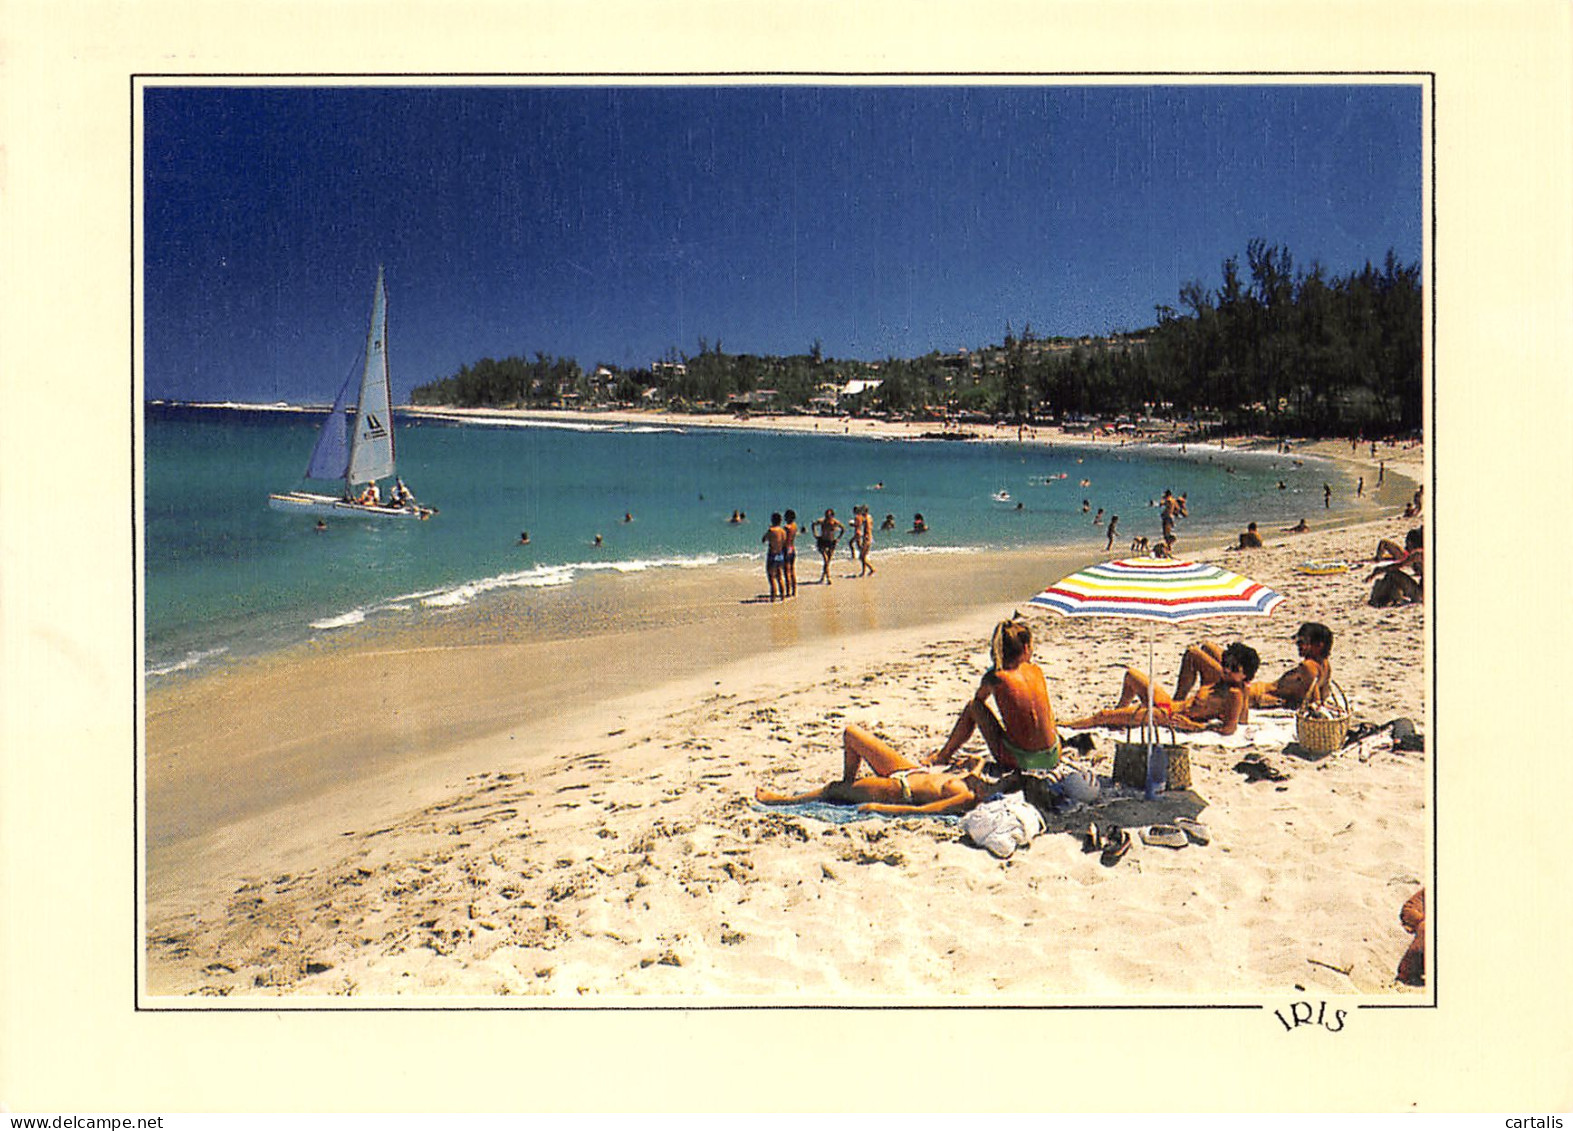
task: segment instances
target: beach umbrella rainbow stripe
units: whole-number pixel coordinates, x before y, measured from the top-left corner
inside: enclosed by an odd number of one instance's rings
[[[1196,562],[1157,558],[1122,559],[1089,566],[1058,581],[1028,600],[1030,605],[1050,609],[1067,617],[1106,616],[1172,623],[1226,616],[1269,616],[1282,602],[1282,596],[1268,587],[1224,568]],[[1150,800],[1162,786],[1166,766],[1155,765],[1156,727],[1154,723],[1148,741],[1147,795]],[[1152,688],[1155,683],[1152,634],[1149,629],[1148,718],[1153,718]]]
[[[1144,558],[1112,561],[1089,566],[1060,580],[1030,599],[1029,603],[1069,616],[1113,616],[1164,622],[1175,622],[1232,615],[1267,616],[1283,601],[1282,596],[1265,585],[1218,566],[1170,559]]]

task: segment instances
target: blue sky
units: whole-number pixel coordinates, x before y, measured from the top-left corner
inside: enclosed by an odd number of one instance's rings
[[[144,96],[145,390],[149,397],[326,403],[357,358],[379,263],[387,269],[394,396],[486,356],[547,354],[630,367],[718,341],[727,352],[805,353],[817,339],[827,356],[873,360],[999,342],[1008,324],[1048,336],[1146,327],[1189,279],[1217,287],[1220,263],[1259,236],[1339,275],[1394,251],[1407,263],[1423,254],[1421,86],[1420,85],[1017,86],[149,87]]]

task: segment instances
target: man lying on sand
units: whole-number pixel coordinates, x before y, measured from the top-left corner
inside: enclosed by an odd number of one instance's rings
[[[755,799],[763,804],[785,804],[819,800],[841,804],[856,804],[860,811],[886,814],[939,813],[968,808],[996,792],[998,787],[975,775],[982,756],[973,756],[954,760],[953,769],[929,769],[904,757],[877,737],[855,725],[844,729],[844,778],[803,794],[787,795],[756,788]],[[872,776],[856,777],[862,765],[868,765]]]
[[[948,763],[975,731],[981,733],[993,757],[1007,770],[1049,770],[1059,762],[1060,748],[1054,715],[1042,669],[1031,661],[1031,629],[1023,622],[1008,619],[996,625],[990,644],[992,666],[984,675],[973,698],[963,707],[944,746],[924,764]],[[986,702],[992,696],[1000,712],[997,717]]]
[[[1175,700],[1161,687],[1151,686],[1154,721],[1179,731],[1193,732],[1211,730],[1223,735],[1233,734],[1238,726],[1248,721],[1247,685],[1259,668],[1259,656],[1253,648],[1237,642],[1222,651],[1220,678],[1211,686],[1204,686],[1188,699]],[[1066,722],[1065,726],[1074,729],[1097,727],[1121,728],[1141,725],[1148,717],[1149,676],[1136,669],[1128,668],[1123,679],[1121,695],[1115,707],[1099,711],[1083,719]]]
[[[1326,625],[1306,621],[1293,637],[1302,661],[1273,682],[1252,682],[1247,686],[1248,707],[1297,707],[1308,698],[1314,703],[1328,695],[1331,678],[1330,652],[1334,635]],[[1174,696],[1174,700],[1184,700],[1198,683],[1204,687],[1217,683],[1223,676],[1222,658],[1226,650],[1216,642],[1204,641],[1188,648],[1183,656]]]

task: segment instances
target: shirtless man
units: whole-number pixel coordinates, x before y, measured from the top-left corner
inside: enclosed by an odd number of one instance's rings
[[[785,513],[783,527],[786,536],[783,551],[782,585],[784,598],[794,597],[797,592],[797,584],[795,572],[795,539],[799,531],[795,510],[789,508]]]
[[[784,547],[786,543],[787,535],[782,523],[781,513],[772,513],[771,524],[761,540],[766,546],[766,574],[772,603],[778,598],[785,599],[783,579]]]
[[[1252,682],[1247,687],[1249,707],[1297,707],[1308,698],[1314,703],[1328,695],[1331,679],[1330,653],[1334,636],[1328,626],[1315,622],[1305,622],[1293,637],[1302,661],[1273,682]],[[1215,642],[1205,641],[1187,649],[1183,656],[1174,694],[1175,700],[1184,699],[1196,684],[1211,685],[1223,677],[1222,659],[1225,649]]]
[[[1162,687],[1150,686],[1149,676],[1136,669],[1128,668],[1123,679],[1121,695],[1116,706],[1064,725],[1076,729],[1095,727],[1121,728],[1141,725],[1148,717],[1148,695],[1152,697],[1153,721],[1180,731],[1192,732],[1211,730],[1223,735],[1233,734],[1238,726],[1248,721],[1247,686],[1259,667],[1259,657],[1255,650],[1241,643],[1233,643],[1223,650],[1220,679],[1210,686],[1204,686],[1188,699],[1175,700]]]
[[[1061,753],[1054,713],[1041,667],[1031,662],[1031,634],[1027,624],[1012,620],[999,623],[991,640],[992,667],[985,673],[972,699],[963,707],[947,741],[937,753],[924,760],[926,765],[949,763],[974,732],[981,733],[991,754],[1006,770],[1055,768]],[[993,697],[999,716],[988,706],[988,698]]]
[[[836,517],[833,509],[827,509],[822,519],[811,521],[810,528],[816,539],[816,547],[822,558],[823,564],[820,582],[824,584],[831,584],[830,575],[830,566],[844,526]]]
[[[854,725],[845,728],[843,778],[803,794],[790,795],[755,789],[755,800],[767,804],[785,804],[816,800],[857,805],[860,811],[890,814],[937,813],[967,808],[998,790],[975,774],[982,756],[955,760],[952,769],[931,769],[910,760],[867,731]],[[867,764],[871,776],[856,777],[860,768]]]

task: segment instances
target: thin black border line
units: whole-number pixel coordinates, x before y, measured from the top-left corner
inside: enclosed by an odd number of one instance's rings
[[[714,79],[718,80],[745,79],[946,79],[1035,80],[1040,86],[1045,79],[1129,78],[1146,80],[1172,78],[1404,78],[1434,81],[1435,72],[1398,70],[1386,71],[1228,71],[1206,72],[1174,71],[1133,72],[1115,71],[1004,72],[928,71],[773,71],[485,72],[273,72],[263,75],[240,72],[133,72],[132,81],[225,79],[246,80],[249,86],[263,86],[294,79],[397,80],[408,79],[429,80],[533,80]],[[1151,86],[1151,82],[1132,82],[1132,86]],[[985,85],[1007,85],[996,81]]]
[[[142,564],[139,559],[140,527],[137,517],[137,469],[142,447],[138,442],[138,420],[144,410],[137,404],[137,374],[141,327],[136,315],[137,293],[137,244],[141,196],[137,185],[138,136],[137,79],[132,75],[129,110],[128,180],[130,189],[128,201],[130,277],[128,313],[129,332],[129,466],[131,494],[129,509],[132,574],[132,750],[132,917],[133,931],[138,944],[133,950],[133,1001],[140,1000],[141,971],[146,948],[146,933],[143,922],[143,861],[140,849],[143,800],[140,781],[145,752],[141,741],[145,684],[139,645],[145,638],[142,598]]]
[[[1430,142],[1430,326],[1431,428],[1422,435],[1431,464],[1429,486],[1434,508],[1437,476],[1437,241],[1438,237],[1436,71],[908,72],[524,72],[520,73],[324,72],[253,74],[222,72],[133,72],[129,73],[130,301],[131,344],[130,421],[131,518],[133,617],[132,821],[133,913],[133,1013],[160,1014],[270,1015],[302,1013],[584,1013],[864,1011],[897,1012],[930,1011],[1269,1010],[1269,1004],[1173,1003],[1065,1004],[772,1004],[536,1005],[510,1001],[480,1005],[358,1005],[281,1007],[273,1004],[152,1006],[141,1003],[141,973],[146,941],[142,936],[143,876],[139,848],[141,797],[138,772],[142,762],[141,724],[145,681],[136,661],[142,631],[136,511],[136,469],[139,456],[135,372],[141,328],[135,316],[137,293],[136,235],[140,201],[136,177],[138,92],[149,89],[148,80],[249,79],[252,86],[269,86],[268,80],[308,78],[361,79],[396,78],[442,79],[713,78],[976,78],[981,79],[1278,77],[1396,77],[1417,79],[1428,90],[1431,107]],[[1426,961],[1429,1002],[1353,1003],[1355,1010],[1409,1010],[1441,1008],[1434,966],[1441,932],[1434,924],[1440,832],[1435,722],[1440,636],[1433,615],[1431,626],[1432,679],[1426,719],[1431,737],[1432,877],[1427,885],[1428,919],[1432,920],[1432,951]],[[1435,602],[1422,607],[1429,617]],[[1435,533],[1434,511],[1429,524]]]
[[[1430,746],[1432,833],[1431,877],[1426,886],[1426,917],[1432,928],[1431,946],[1425,957],[1426,984],[1432,998],[1429,1005],[1406,1006],[1400,1003],[1369,1004],[1358,1008],[1367,1009],[1440,1008],[1440,980],[1436,971],[1436,953],[1440,948],[1440,929],[1435,920],[1440,836],[1440,799],[1435,714],[1438,697],[1440,654],[1438,643],[1441,634],[1432,615],[1431,659],[1432,663],[1431,693],[1427,708],[1427,733],[1431,735]],[[1434,437],[1438,419],[1438,345],[1437,244],[1439,239],[1437,189],[1437,109],[1436,77],[1432,73],[1430,87],[1431,116],[1430,139],[1430,177],[1432,193],[1429,223],[1431,234],[1430,281],[1430,326],[1431,352],[1429,361],[1431,428],[1425,435],[1426,448],[1431,464],[1428,487],[1432,501],[1429,521],[1423,517],[1422,524],[1432,528],[1427,540],[1433,542],[1437,523],[1435,511],[1437,472],[1440,460]],[[1426,569],[1431,579],[1430,588],[1435,593],[1435,562],[1427,562]],[[1422,605],[1429,617],[1437,606],[1434,600]]]

